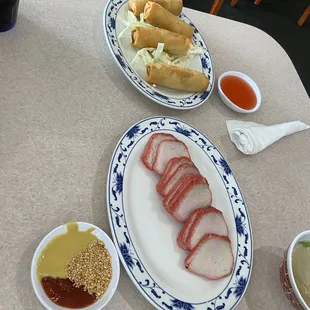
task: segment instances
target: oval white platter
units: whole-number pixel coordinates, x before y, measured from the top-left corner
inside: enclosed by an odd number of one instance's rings
[[[157,309],[172,310],[178,309],[189,310],[209,310],[234,309],[244,294],[249,281],[252,267],[253,247],[252,233],[247,208],[240,189],[229,166],[217,148],[207,137],[187,123],[170,117],[153,117],[141,121],[129,128],[119,141],[112,157],[109,170],[107,184],[107,205],[111,230],[118,253],[126,271],[142,295]],[[140,159],[141,155],[150,136],[155,132],[164,132],[173,134],[176,138],[184,142],[188,147],[193,161],[200,171],[208,180],[213,196],[213,206],[222,211],[228,226],[235,263],[233,271],[231,275],[221,280],[211,281],[188,272],[183,265],[184,259],[188,253],[177,246],[176,239],[182,225],[166,212],[162,205],[162,198],[156,193],[156,187],[159,177],[156,173],[145,168]]]
[[[205,52],[201,55],[196,55],[191,62],[189,68],[204,73],[209,79],[210,83],[208,89],[202,93],[192,93],[175,90],[159,86],[155,87],[145,81],[145,72],[135,70],[131,63],[135,55],[138,50],[131,46],[131,42],[130,37],[126,38],[118,39],[119,34],[126,28],[120,19],[125,19],[125,14],[129,9],[127,0],[110,0],[106,5],[103,17],[103,27],[106,38],[111,54],[122,71],[132,84],[136,88],[144,95],[157,103],[170,108],[185,110],[197,107],[204,103],[210,96],[214,86],[214,72],[212,60],[207,45],[196,27],[193,37],[194,44],[202,48]],[[188,19],[184,13],[181,13],[179,17],[184,21],[194,26],[192,22]]]

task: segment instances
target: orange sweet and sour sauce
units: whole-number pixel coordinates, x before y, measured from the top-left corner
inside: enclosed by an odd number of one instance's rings
[[[222,90],[228,99],[236,105],[241,108],[247,110],[251,110],[256,106],[257,102],[257,98],[255,93],[251,86],[243,79],[239,77],[231,75],[229,75],[222,78],[220,85]]]

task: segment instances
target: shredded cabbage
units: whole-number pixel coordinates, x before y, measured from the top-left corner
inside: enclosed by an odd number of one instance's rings
[[[204,53],[204,49],[201,47],[199,47],[195,45],[193,45],[193,47],[188,51],[187,55],[200,55]]]
[[[130,11],[129,10],[126,14],[125,12],[125,19],[119,17],[119,20],[125,25],[125,29],[118,35],[118,39],[119,39],[125,35],[127,36],[131,36],[131,32],[132,28],[137,27],[146,27],[153,28],[154,26],[144,21],[144,13],[142,13],[141,12],[139,22],[138,20],[134,13]]]
[[[164,43],[159,43],[156,49],[154,48],[144,48],[139,50],[136,54],[132,61],[132,64],[139,64],[142,59],[144,66],[148,64],[161,63],[169,65],[173,65],[186,68],[189,66],[194,56],[203,53],[203,49],[198,47],[194,47],[188,52],[187,56],[172,56],[165,52],[164,51]]]

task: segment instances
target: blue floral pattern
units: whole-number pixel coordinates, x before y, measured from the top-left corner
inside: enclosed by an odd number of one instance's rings
[[[201,60],[202,66],[204,69],[208,68],[208,64],[207,63],[206,58],[202,58]]]
[[[196,308],[192,305],[192,304],[181,301],[180,300],[174,299],[175,300],[171,300],[172,304],[172,307],[176,309],[187,310],[192,310]]]
[[[235,220],[237,232],[240,236],[244,235],[245,231],[243,224],[243,220],[242,217],[237,215],[235,218]]]
[[[205,102],[209,97],[214,87],[215,81],[214,71],[210,53],[206,44],[199,31],[195,28],[193,39],[194,44],[204,49],[204,53],[200,55],[201,61],[201,70],[209,79],[210,84],[207,90],[202,93],[196,93],[188,97],[184,96],[183,98],[173,98],[163,94],[156,90],[143,80],[135,73],[122,53],[122,49],[117,37],[118,37],[119,30],[117,30],[118,16],[120,10],[122,6],[127,5],[127,0],[110,0],[107,5],[104,14],[104,22],[103,20],[104,31],[110,51],[111,51],[112,55],[125,75],[129,80],[139,91],[152,100],[164,106],[176,109],[191,109],[199,106]],[[181,12],[180,17],[186,23],[193,25],[191,21],[187,18],[185,14]]]
[[[121,194],[123,189],[123,175],[120,173],[116,172],[115,174],[115,178],[113,182],[112,192],[115,200],[117,200],[117,194]]]
[[[242,296],[246,288],[247,283],[247,279],[244,277],[240,277],[235,288],[234,293],[234,294],[237,298]]]
[[[191,136],[191,132],[185,128],[179,126],[175,126],[175,131],[188,137],[189,137]]]
[[[120,248],[119,248],[123,258],[127,265],[130,269],[133,269],[134,265],[134,264],[133,260],[129,251],[130,251],[126,244],[124,243],[122,244],[120,244]]]
[[[129,139],[133,139],[139,131],[140,130],[140,126],[138,125],[134,126],[126,133],[126,135]]]
[[[112,158],[108,176],[107,202],[112,234],[122,262],[126,270],[134,280],[139,289],[148,300],[159,309],[176,310],[233,310],[245,292],[249,279],[252,266],[253,248],[251,227],[247,212],[247,208],[238,185],[228,164],[218,150],[210,140],[196,129],[182,121],[169,117],[153,117],[141,121],[128,129],[119,142]],[[206,155],[206,159],[215,167],[222,180],[227,192],[235,219],[237,246],[235,256],[235,266],[226,288],[211,300],[194,303],[182,300],[172,295],[155,282],[144,266],[132,243],[124,214],[123,197],[123,180],[126,164],[131,152],[139,142],[142,137],[161,130],[182,135],[193,142],[203,150]]]
[[[126,68],[126,65],[123,59],[120,55],[116,54],[115,56],[121,67]]]
[[[219,162],[223,169],[226,175],[231,175],[232,173],[232,172],[229,166],[224,158],[220,158]]]

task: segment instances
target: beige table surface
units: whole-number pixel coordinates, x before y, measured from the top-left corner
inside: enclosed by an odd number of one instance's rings
[[[183,112],[167,109],[152,102],[139,93],[125,78],[110,56],[102,30],[102,14],[106,1],[21,0],[17,27],[11,31],[0,34],[0,101],[1,107],[0,126],[1,144],[0,159],[0,211],[0,309],[42,309],[32,290],[30,279],[30,263],[37,245],[44,235],[56,226],[72,220],[88,221],[100,226],[109,233],[105,196],[106,178],[110,159],[117,141],[128,127],[143,118],[155,115],[173,116],[190,123],[206,134],[218,147],[230,164],[242,189],[247,202],[251,218],[255,244],[253,273],[247,292],[237,309],[243,310],[265,309],[271,310],[291,308],[282,292],[278,275],[278,268],[283,250],[297,233],[310,227],[310,194],[310,130],[285,138],[257,155],[248,157],[237,151],[228,138],[225,121],[229,119],[237,119],[269,124],[298,120],[310,123],[310,101],[293,65],[284,50],[270,37],[259,30],[243,24],[186,9],[185,11],[202,33],[212,53],[216,76],[227,70],[238,70],[250,75],[258,84],[262,92],[263,102],[261,109],[252,115],[236,114],[221,103],[215,90],[205,105],[191,111]],[[140,294],[122,267],[118,290],[106,309],[153,309]]]

